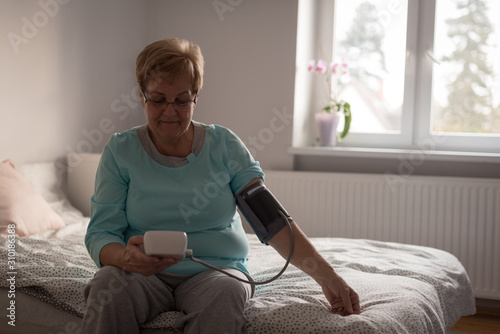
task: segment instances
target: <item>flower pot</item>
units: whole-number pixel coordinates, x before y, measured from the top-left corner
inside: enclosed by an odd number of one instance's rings
[[[339,122],[340,118],[340,114],[337,112],[328,113],[326,112],[322,112],[320,113],[316,113],[315,117],[319,132],[319,146],[335,146],[337,142],[337,129]]]

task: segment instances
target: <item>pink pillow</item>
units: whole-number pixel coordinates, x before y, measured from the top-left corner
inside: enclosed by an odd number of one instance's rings
[[[27,236],[49,230],[55,230],[64,227],[65,225],[61,217],[51,209],[47,202],[36,191],[33,187],[15,168],[11,161],[7,160],[0,163],[0,235],[7,235],[9,225],[15,224],[15,232],[20,236]]]

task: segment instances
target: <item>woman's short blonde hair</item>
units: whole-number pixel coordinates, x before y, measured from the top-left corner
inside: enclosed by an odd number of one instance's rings
[[[136,80],[139,88],[144,92],[150,78],[158,79],[168,77],[173,79],[180,75],[187,75],[191,78],[193,87],[192,88],[193,92],[199,92],[203,84],[204,60],[199,46],[189,41],[183,39],[174,38],[170,39],[163,39],[152,43],[145,47],[143,51],[138,56],[136,60]]]

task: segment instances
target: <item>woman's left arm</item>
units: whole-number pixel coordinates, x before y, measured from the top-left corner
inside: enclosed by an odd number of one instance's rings
[[[336,273],[332,265],[322,257],[296,223],[291,223],[294,240],[294,246],[291,263],[298,268],[313,278],[321,287],[324,294],[332,308],[332,312],[343,315],[360,314],[360,306],[358,294]],[[290,248],[290,233],[288,228],[284,228],[268,241],[268,244],[275,248],[282,257],[287,258]]]
[[[331,305],[333,313],[344,315],[356,314],[360,314],[360,307],[359,298],[357,294],[335,271],[332,265],[325,259],[319,253],[296,223],[292,221],[291,225],[294,239],[294,247],[290,263],[298,268],[310,276],[320,285],[325,296]],[[288,257],[290,249],[290,232],[288,228],[283,228],[267,242],[274,248],[275,248],[280,255],[286,259]],[[255,178],[247,184],[245,188],[257,182],[262,182],[261,178]]]

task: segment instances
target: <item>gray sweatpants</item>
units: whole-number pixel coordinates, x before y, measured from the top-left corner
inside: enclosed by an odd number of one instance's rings
[[[86,287],[84,292],[85,296],[86,310],[83,320],[83,333],[93,334],[102,333],[110,334],[117,333],[122,334],[139,333],[139,325],[152,319],[159,314],[166,311],[178,311],[182,312],[175,322],[175,328],[184,333],[231,333],[245,333],[245,325],[244,308],[246,303],[253,295],[253,286],[238,281],[214,270],[208,270],[193,276],[173,275],[164,272],[147,277],[134,273],[127,272],[113,266],[104,266],[96,274]],[[247,280],[248,278],[244,273],[233,269],[224,269]]]

